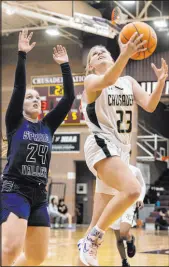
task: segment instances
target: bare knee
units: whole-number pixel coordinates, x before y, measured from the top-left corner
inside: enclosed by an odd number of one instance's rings
[[[20,253],[22,249],[23,245],[22,243],[18,241],[19,242],[7,242],[4,244],[3,245],[2,250],[3,256],[5,256],[9,259],[10,259],[14,260]]]
[[[120,237],[122,240],[126,240],[128,236],[128,231],[126,230],[120,230]]]
[[[45,258],[32,258],[34,259],[30,259],[28,260],[31,266],[38,266],[42,264],[44,262]]]
[[[141,186],[138,184],[134,184],[136,185],[131,185],[128,189],[126,193],[127,193],[127,195],[128,199],[129,199],[133,202],[137,200],[139,197],[141,193]]]
[[[39,255],[27,255],[26,258],[29,263],[30,266],[38,266],[43,263],[47,255],[45,254],[41,254]]]

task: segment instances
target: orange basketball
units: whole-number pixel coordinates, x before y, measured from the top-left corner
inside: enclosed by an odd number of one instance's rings
[[[136,32],[138,32],[139,36],[140,34],[144,34],[143,39],[142,37],[141,42],[145,40],[147,40],[147,43],[143,46],[148,49],[145,51],[134,54],[131,58],[135,60],[141,60],[147,58],[155,51],[157,44],[157,37],[155,32],[153,28],[147,24],[143,22],[132,22],[134,23],[130,23],[124,26],[120,33],[120,41],[125,44],[126,43],[128,42],[132,35]]]

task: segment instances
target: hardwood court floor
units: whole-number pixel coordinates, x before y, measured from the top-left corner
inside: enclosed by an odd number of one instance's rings
[[[136,238],[137,253],[134,258],[128,260],[131,266],[169,266],[169,232],[158,232],[156,235],[154,231],[140,229],[131,229]],[[51,234],[50,241],[48,257],[43,264],[43,266],[79,266],[77,245],[77,241],[82,237],[85,232],[87,228],[86,227],[82,227],[75,230],[51,230]],[[99,250],[98,257],[99,255],[99,264],[102,266],[121,266],[121,261],[116,246],[114,233],[109,229],[105,236],[104,242]],[[147,253],[141,253],[143,252],[149,252]]]

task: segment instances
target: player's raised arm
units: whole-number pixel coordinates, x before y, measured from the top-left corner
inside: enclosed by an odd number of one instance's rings
[[[168,66],[165,60],[162,57],[161,62],[161,68],[158,69],[153,63],[152,66],[152,67],[157,77],[157,83],[155,88],[152,94],[150,95],[142,89],[138,82],[134,79],[132,77],[128,77],[131,81],[133,85],[133,91],[135,99],[138,105],[139,105],[145,110],[148,112],[153,112],[156,108],[160,100],[163,89],[165,85],[165,82],[168,76]]]
[[[121,52],[118,58],[115,63],[114,63],[112,58],[109,52],[105,49],[105,52],[104,50],[94,49],[89,53],[87,65],[86,67],[88,71],[88,73],[93,73],[86,77],[84,85],[87,92],[93,92],[100,91],[109,86],[115,83],[122,73],[130,57],[134,54],[138,52],[144,51],[148,48],[142,48],[147,41],[145,39],[142,43],[141,41],[141,37],[142,39],[143,35],[138,36],[138,34],[134,33],[132,37],[130,39],[126,44],[121,45]],[[100,75],[97,74],[103,71],[99,69],[98,69],[101,62],[101,61],[106,63],[104,64],[109,65],[109,67],[104,74]]]
[[[31,32],[28,36],[28,32],[25,28],[19,33],[18,48],[18,58],[15,75],[14,87],[11,99],[7,109],[5,120],[6,124],[7,132],[8,133],[14,130],[17,126],[20,120],[23,116],[22,114],[23,110],[23,104],[25,95],[26,87],[26,66],[25,68],[26,60],[26,54],[30,51],[32,50],[36,43],[35,42],[30,45],[30,41],[32,37],[33,33]]]
[[[66,49],[62,46],[61,45],[57,45],[57,47],[53,49],[53,57],[54,61],[60,65],[62,73],[63,78],[64,94],[64,95],[55,108],[46,115],[43,119],[44,122],[48,124],[52,131],[53,132],[56,130],[63,121],[67,114],[69,112],[75,98],[73,80],[71,70],[69,65],[69,61]]]

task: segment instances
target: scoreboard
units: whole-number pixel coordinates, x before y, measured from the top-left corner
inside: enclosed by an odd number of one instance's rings
[[[31,87],[39,92],[41,99],[41,112],[40,119],[42,118],[56,106],[64,94],[63,81],[63,79],[61,75],[53,75],[49,76],[32,76],[31,79]],[[75,99],[72,106],[70,111],[66,117],[65,118],[62,124],[63,126],[74,125],[84,125],[85,123],[83,115],[80,108],[81,98],[82,93],[84,89],[84,78],[85,78],[84,74],[72,74],[73,78],[75,94]]]

